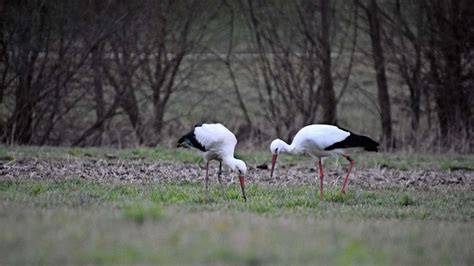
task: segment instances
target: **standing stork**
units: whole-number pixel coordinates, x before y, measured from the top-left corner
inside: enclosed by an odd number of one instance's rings
[[[323,183],[324,175],[322,159],[326,157],[341,156],[345,157],[350,163],[348,170],[342,189],[342,193],[345,193],[345,189],[352,169],[355,163],[347,152],[360,149],[377,152],[379,143],[366,136],[358,135],[348,130],[331,125],[319,124],[312,124],[304,127],[298,131],[290,145],[280,139],[274,139],[269,147],[273,155],[272,158],[271,177],[273,173],[278,154],[283,153],[293,154],[297,155],[301,154],[305,154],[318,159],[320,174],[320,199],[323,200]]]
[[[195,126],[193,130],[179,139],[177,143],[177,147],[193,148],[198,150],[204,157],[206,164],[206,175],[205,179],[206,197],[206,201],[208,198],[208,177],[209,163],[211,160],[215,160],[219,161],[218,179],[220,184],[222,193],[224,194],[223,186],[221,181],[222,163],[228,166],[233,171],[238,173],[243,198],[246,202],[245,187],[245,180],[244,176],[247,169],[244,161],[234,158],[234,152],[237,140],[233,133],[220,123],[203,123]]]

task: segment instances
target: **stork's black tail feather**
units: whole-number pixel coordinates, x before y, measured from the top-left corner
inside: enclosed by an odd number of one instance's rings
[[[331,150],[341,148],[353,148],[360,147],[367,151],[371,151],[378,152],[378,149],[379,143],[366,136],[358,135],[351,132],[350,131],[350,135],[345,139],[339,142],[333,144],[325,148],[325,150]]]
[[[177,147],[191,148],[195,148],[202,151],[206,151],[206,149],[196,138],[196,137],[193,130],[191,132],[185,135],[179,139],[177,143]]]
[[[186,140],[186,136],[187,135],[183,136],[177,141],[177,147],[183,147],[183,144]]]
[[[378,152],[378,149],[379,143],[366,136],[359,135],[355,135],[359,138],[360,146],[364,148],[364,150]]]

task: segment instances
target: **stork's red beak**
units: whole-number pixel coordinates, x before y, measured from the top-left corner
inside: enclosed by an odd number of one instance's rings
[[[278,154],[274,154],[272,155],[272,159],[271,174],[271,178],[273,175],[274,169],[277,159]]]
[[[244,199],[244,201],[248,201],[247,200],[245,193],[245,179],[243,175],[240,175],[239,178],[241,188],[242,192],[242,195]]]

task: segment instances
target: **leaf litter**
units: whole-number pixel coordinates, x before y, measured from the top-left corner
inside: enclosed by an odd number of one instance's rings
[[[142,159],[132,160],[69,157],[62,159],[51,159],[23,158],[15,160],[0,159],[0,178],[12,180],[60,180],[77,178],[108,183],[117,182],[135,184],[141,184],[165,182],[200,182],[204,179],[205,169],[196,163],[188,162],[151,161]],[[402,170],[381,167],[365,168],[356,168],[352,172],[350,177],[349,186],[364,189],[379,189],[391,187],[399,187],[409,189],[436,190],[474,190],[474,180],[472,171],[464,169],[456,170],[434,170],[424,169]],[[250,165],[246,177],[249,184],[285,186],[316,186],[319,182],[318,169],[310,168],[305,166],[277,167],[272,179],[268,168]],[[325,185],[336,187],[342,185],[347,169],[343,166],[325,169]],[[223,180],[228,183],[237,182],[236,174],[229,172],[224,166]],[[216,181],[217,170],[218,166],[217,162],[212,162],[210,168],[209,175],[212,182]]]

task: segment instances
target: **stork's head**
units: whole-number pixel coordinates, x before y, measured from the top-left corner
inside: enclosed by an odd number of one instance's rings
[[[232,171],[239,173],[239,175],[245,175],[247,168],[245,162],[241,160],[237,159],[235,159],[234,163],[231,167]]]
[[[283,152],[286,152],[286,147],[288,146],[283,140],[279,139],[274,139],[276,140],[273,140],[270,146],[270,150],[274,156],[275,155],[276,155]]]
[[[246,199],[245,190],[245,176],[247,169],[245,162],[241,160],[232,158],[228,164],[228,165],[231,169],[233,171],[237,172],[239,175],[239,179],[241,187],[242,193],[242,195],[245,201],[248,199]]]
[[[284,153],[288,152],[288,148],[289,146],[287,143],[280,139],[276,139],[274,140],[273,140],[270,146],[270,150],[272,154],[272,158],[271,175],[272,178],[273,174],[274,169],[277,159],[279,153]]]

